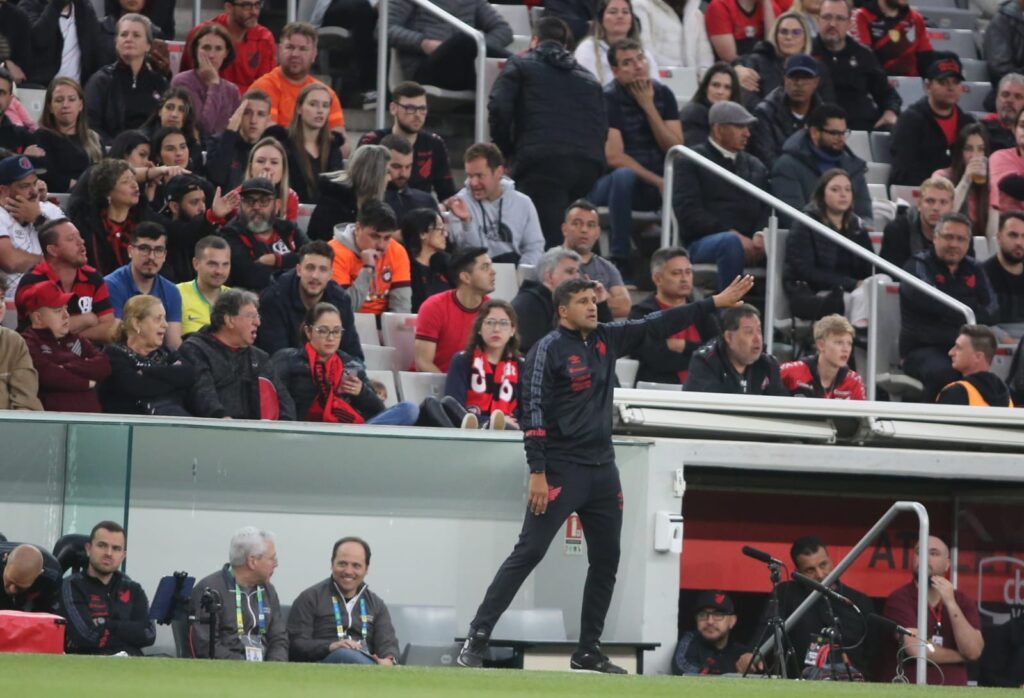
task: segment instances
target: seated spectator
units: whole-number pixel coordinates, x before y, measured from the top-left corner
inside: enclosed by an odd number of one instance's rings
[[[343,323],[344,333],[340,345],[345,353],[361,361],[363,354],[353,315],[352,304],[346,291],[331,279],[332,265],[335,260],[335,251],[323,241],[313,241],[299,248],[296,268],[284,274],[262,292],[260,301],[262,318],[256,345],[272,356],[284,348],[302,348],[306,342],[302,329],[308,310],[321,303],[330,304],[339,313]]]
[[[293,268],[298,261],[297,250],[309,240],[295,224],[278,216],[276,212],[278,202],[276,189],[270,180],[265,178],[254,178],[245,181],[240,188],[241,198],[238,216],[223,228],[223,234],[228,240],[232,250],[230,285],[259,291],[267,287],[281,274]]]
[[[949,353],[953,369],[959,372],[963,377],[945,386],[940,392],[936,400],[940,404],[970,406],[1014,407],[1006,383],[990,369],[998,346],[998,341],[994,332],[987,327],[980,325],[964,325]]]
[[[977,122],[972,115],[960,109],[958,103],[962,94],[961,84],[964,80],[959,59],[953,54],[937,54],[936,59],[924,74],[925,96],[904,110],[894,128],[891,140],[892,166],[890,184],[917,186],[936,170],[951,165],[950,149],[957,135],[964,126]]]
[[[312,239],[333,240],[337,226],[355,222],[363,205],[371,200],[380,201],[384,199],[388,181],[390,150],[383,146],[375,145],[365,145],[357,148],[345,171],[329,173],[319,180],[320,197],[310,219],[307,230]]]
[[[189,167],[189,146],[187,137],[180,127],[172,126],[159,126],[153,133],[150,150],[154,164],[160,166],[178,167],[184,169]],[[153,200],[154,207],[163,210],[165,202],[161,200],[161,196]]]
[[[676,97],[667,86],[649,78],[645,56],[639,43],[631,38],[615,42],[607,54],[615,80],[606,87],[604,92],[608,121],[608,131],[605,149],[610,172],[597,181],[588,198],[597,205],[608,205],[611,222],[610,260],[622,271],[628,272],[633,211],[660,210],[662,203],[662,175],[665,156],[669,149],[684,142]]]
[[[104,7],[105,15],[100,24],[100,28],[103,39],[100,43],[104,55],[109,58],[104,62],[111,62],[115,60],[113,52],[115,25],[120,16],[127,12],[137,12],[149,18],[153,27],[153,34],[155,38],[169,41],[175,40],[175,19],[174,14],[175,2],[168,0],[104,0]]]
[[[1006,0],[999,4],[999,8],[983,32],[981,55],[985,58],[992,85],[997,86],[1004,76],[1011,73],[1024,73],[1024,46],[1018,40],[1019,34],[1024,23],[1024,13],[1018,0]]]
[[[168,235],[168,256],[162,274],[171,280],[180,283],[195,279],[195,272],[192,262],[195,245],[202,237],[218,234],[221,228],[239,208],[240,195],[233,191],[222,196],[220,186],[214,192],[211,207],[206,206],[206,181],[189,173],[173,177],[164,188],[170,220],[165,224]]]
[[[633,5],[633,12],[640,26],[640,40],[652,53],[659,66],[672,66],[693,67],[700,76],[714,63],[715,59],[706,28],[703,3],[695,0],[685,0],[680,3],[671,4],[660,0],[637,0]],[[574,29],[572,36],[584,36],[576,33]],[[550,15],[550,3],[546,4]]]
[[[948,546],[938,537],[930,536],[928,540],[928,587],[927,598],[930,640],[935,649],[921,647],[922,642],[915,637],[889,636],[882,654],[883,666],[881,678],[887,681],[896,675],[895,656],[899,645],[908,661],[902,662],[902,674],[909,683],[916,683],[916,659],[922,651],[926,651],[927,665],[927,683],[931,685],[966,686],[968,680],[967,663],[977,661],[981,655],[984,647],[977,601],[958,591],[946,577],[951,565]],[[913,627],[917,624],[918,584],[917,576],[919,549],[916,543],[911,560],[912,581],[890,593],[885,604],[883,616],[905,627]]]
[[[818,35],[812,46],[812,55],[828,69],[830,89],[823,90],[823,98],[826,103],[836,103],[845,110],[848,116],[848,127],[855,130],[887,129],[896,123],[902,102],[894,86],[890,85],[886,74],[871,50],[850,36],[852,7],[849,0],[822,0],[818,18]]]
[[[175,165],[187,168],[193,174],[200,174],[205,171],[196,112],[192,106],[191,97],[186,89],[179,87],[170,87],[160,96],[155,109],[139,129],[151,135],[151,142],[156,143],[158,135],[165,129],[178,129],[184,137],[187,147],[184,151],[179,145],[175,153],[174,162],[164,162],[167,158],[162,156],[161,149],[156,145],[151,146],[151,154],[156,164]],[[184,154],[185,162],[181,161]]]
[[[537,281],[531,280],[525,281],[511,302],[520,320],[519,329],[520,346],[524,352],[528,352],[536,342],[556,328],[558,320],[553,294],[555,289],[565,280],[580,278],[580,256],[575,251],[560,247],[545,252],[536,265]],[[599,281],[595,281],[595,289],[598,301],[598,321],[611,322],[612,316],[608,303],[608,292]]]
[[[354,424],[381,424],[410,426],[416,423],[419,416],[419,408],[411,402],[401,402],[388,409],[371,387],[363,365],[357,358],[340,349],[341,341],[345,333],[341,315],[335,306],[327,302],[320,302],[308,308],[301,328],[304,335],[303,346],[282,348],[273,355],[274,369],[294,399],[297,419],[314,422]]]
[[[1017,211],[1011,211],[1001,215],[999,219],[999,228],[996,238],[998,250],[981,265],[992,286],[998,300],[999,311],[998,320],[998,328],[1015,339],[1024,335],[1024,213]]]
[[[46,411],[102,412],[95,387],[109,376],[111,369],[108,359],[87,339],[71,332],[69,314],[66,307],[73,294],[64,292],[56,282],[44,280],[24,289],[18,300],[28,314],[30,325],[22,334],[39,376],[39,397]]]
[[[311,69],[317,55],[318,36],[315,28],[307,22],[289,22],[281,31],[279,50],[279,65],[254,81],[251,88],[266,93],[271,99],[271,119],[281,126],[286,128],[293,121],[300,92],[312,82],[322,85],[328,97],[326,122],[330,130],[340,135],[342,145],[346,141],[344,116],[338,97],[330,87],[312,77]]]
[[[987,236],[991,221],[995,225],[996,215],[990,215],[988,173],[988,156],[990,151],[987,129],[981,124],[975,123],[966,126],[960,130],[950,149],[952,165],[935,171],[931,177],[943,177],[955,183],[953,209],[967,215],[972,220],[972,234],[976,236]]]
[[[182,300],[182,333],[184,338],[210,324],[210,312],[222,293],[231,289],[224,284],[230,275],[231,259],[230,247],[225,239],[217,235],[208,235],[196,243],[192,264],[196,274],[194,280],[177,284]]]
[[[935,228],[943,215],[953,212],[953,204],[955,193],[953,184],[945,177],[932,177],[922,182],[917,209],[910,208],[909,212],[900,214],[885,226],[880,256],[901,268],[913,255],[932,248]]]
[[[122,320],[114,334],[112,343],[105,346],[104,351],[111,364],[111,376],[100,386],[99,397],[106,413],[182,416],[191,416],[184,406],[187,393],[195,378],[193,368],[181,361],[176,351],[170,348],[167,339],[169,324],[164,307],[159,298],[149,295],[135,295],[124,306]]]
[[[258,23],[262,5],[255,2],[225,2],[223,6],[225,11],[205,24],[218,24],[227,29],[235,48],[236,59],[229,64],[222,65],[219,72],[222,78],[235,84],[243,95],[249,91],[254,81],[274,68],[276,64],[277,49],[274,37],[270,30]],[[186,51],[182,56],[180,71],[186,71],[196,67],[190,52]],[[191,29],[186,39],[186,45],[190,45],[203,24]]]
[[[755,307],[749,304],[743,304],[737,307],[728,308],[722,315],[722,334],[699,348],[691,357],[688,374],[683,387],[684,391],[763,395],[789,395],[780,378],[779,364],[771,354],[763,353],[763,340],[761,328],[760,314]]]
[[[139,184],[142,197],[148,202],[157,200],[157,190],[163,179],[177,175],[166,175],[158,170],[170,168],[154,168],[150,155],[151,147],[150,139],[142,130],[132,129],[120,133],[112,141],[107,152],[107,158],[117,160],[124,160],[129,164]],[[72,191],[72,195],[68,205],[69,211],[73,207],[81,206],[90,199],[90,179],[94,168],[90,165],[81,175]],[[153,178],[154,170],[159,174]]]
[[[210,607],[202,600],[207,590],[216,591],[220,598],[218,632],[214,642],[215,659],[287,662],[289,652],[286,626],[277,592],[270,580],[278,564],[274,534],[249,525],[236,531],[230,540],[228,562],[221,569],[196,582],[193,589],[189,614],[197,620],[190,625],[190,645],[194,658],[209,657],[210,629]]]
[[[462,90],[473,89],[476,76],[474,60],[477,52],[476,41],[447,22],[441,20],[410,2],[402,0],[391,7],[387,41],[396,48],[402,73],[421,84],[433,85],[446,90]],[[470,0],[458,3],[448,0],[444,0],[434,4],[484,34],[488,58],[507,58],[509,54],[504,48],[513,40],[512,29],[500,14],[485,0]]]
[[[860,376],[848,366],[854,342],[854,328],[846,318],[838,314],[831,314],[814,323],[813,335],[817,351],[815,355],[804,359],[785,363],[780,368],[781,380],[793,396],[831,399],[866,400],[865,387]]]
[[[118,20],[116,44],[117,60],[100,68],[85,84],[86,108],[90,126],[97,132],[104,143],[108,143],[121,131],[140,127],[157,108],[158,98],[167,88],[167,79],[148,64],[147,55],[153,40],[151,21],[138,13],[126,13]]]
[[[610,85],[615,77],[607,51],[618,42],[629,39],[640,45],[640,23],[633,14],[633,6],[630,0],[602,0],[597,5],[597,11],[589,33],[580,39],[575,55],[579,64],[591,72],[602,85]],[[658,62],[650,51],[638,47],[644,58],[644,77],[653,80],[658,80]]]
[[[514,183],[505,176],[505,162],[502,153],[494,144],[479,143],[469,147],[465,152],[466,185],[446,203],[451,212],[458,220],[452,223],[449,233],[458,247],[477,245],[486,248],[495,263],[535,264],[543,252],[545,243],[536,209],[529,197],[515,190]]]
[[[32,61],[31,22],[24,9],[12,3],[5,2],[0,4],[0,59],[6,69],[12,76],[14,84],[22,84],[26,79],[25,68],[29,67]]]
[[[519,380],[523,367],[523,359],[519,350],[518,321],[516,312],[511,304],[503,300],[493,299],[483,304],[474,322],[467,347],[453,356],[447,374],[444,394],[451,397],[477,418],[479,424],[493,430],[518,429],[520,414],[519,402],[520,384]]]
[[[289,651],[291,661],[321,662],[326,663],[395,665],[400,648],[387,606],[381,598],[370,590],[364,580],[368,572],[371,554],[369,543],[358,537],[344,537],[334,543],[330,576],[300,593],[291,607],[288,619]]]
[[[854,671],[869,677],[877,647],[876,638],[868,633],[867,619],[874,609],[874,604],[867,595],[837,580],[830,586],[834,591],[850,599],[861,613],[847,605],[833,603],[820,595],[804,615],[786,629],[793,649],[792,657],[796,660],[790,662],[790,675],[799,675],[814,637],[833,624],[833,618],[838,619],[841,632],[840,643]],[[791,547],[790,554],[794,571],[819,583],[823,582],[833,570],[834,564],[827,547],[817,535],[799,537]],[[779,607],[777,612],[786,619],[803,603],[811,592],[796,580],[784,582],[778,586]],[[766,603],[753,638],[766,638],[764,631],[767,624],[769,609]],[[736,670],[745,671],[752,655],[744,654],[739,661]]]
[[[342,152],[343,138],[339,133],[328,128],[327,120],[330,103],[329,87],[314,81],[302,88],[296,98],[293,115],[288,128],[288,139],[285,143],[289,158],[289,171],[295,175],[289,181],[302,202],[316,202],[319,198],[318,181],[322,173],[341,169],[344,164]]]
[[[63,581],[61,591],[60,614],[68,620],[65,641],[66,651],[70,654],[113,655],[122,653],[132,656],[143,656],[142,650],[156,642],[156,628],[149,616],[149,603],[143,587],[120,571],[126,555],[126,532],[122,526],[112,521],[101,521],[93,527],[85,547],[88,563],[84,570],[74,573]]]
[[[731,63],[740,57],[750,53],[758,42],[770,33],[776,17],[782,12],[781,6],[773,0],[711,0],[705,12],[705,21],[709,37],[717,59]]]
[[[988,627],[985,634],[985,645],[980,661],[980,668],[978,682],[978,686],[997,686],[1011,688],[1018,688],[1024,684],[1024,616],[1018,614],[1001,624]]]
[[[431,296],[424,301],[417,315],[415,334],[415,370],[425,372],[446,373],[453,355],[466,346],[474,321],[483,302],[489,299],[486,294],[493,292],[496,273],[485,247],[463,247],[453,255],[450,266],[450,277],[455,283],[455,289]]]
[[[563,248],[574,251],[580,256],[579,265],[579,274],[584,278],[597,281],[607,290],[608,298],[607,303],[613,317],[619,319],[628,317],[631,305],[631,297],[616,266],[594,252],[594,247],[599,243],[600,229],[598,209],[585,199],[580,199],[571,203],[565,211],[561,229]]]
[[[517,188],[534,202],[547,246],[561,244],[560,228],[566,207],[570,202],[587,194],[604,170],[607,125],[602,88],[592,74],[573,59],[568,47],[572,40],[567,25],[556,18],[541,18],[534,27],[528,53],[510,59],[498,75],[490,94],[488,109],[491,137],[500,150],[510,156]]]
[[[361,207],[356,222],[342,228],[328,245],[334,251],[332,280],[346,290],[353,307],[358,312],[378,315],[384,312],[411,313],[411,277],[409,256],[402,244],[392,238],[400,226],[388,204],[371,200]]]
[[[691,358],[696,350],[719,334],[717,318],[710,313],[666,339],[654,339],[643,343],[632,356],[640,362],[636,381],[641,381],[680,385],[685,384]],[[640,319],[652,313],[667,310],[693,301],[693,269],[687,251],[681,247],[668,247],[657,250],[651,257],[650,268],[655,290],[648,298],[633,306],[629,315],[630,319]]]
[[[418,208],[427,208],[437,211],[438,205],[435,199],[428,193],[410,186],[413,168],[413,152],[412,145],[402,137],[390,134],[381,139],[381,145],[389,150],[389,158],[387,162],[388,180],[383,201],[394,210],[396,218],[400,223],[407,213]]]
[[[6,112],[10,109],[14,95],[14,80],[9,71],[0,66],[0,147],[13,153],[37,157],[44,155],[43,151],[35,145],[35,136],[26,128],[13,122]]]
[[[249,152],[247,165],[244,171],[244,179],[261,178],[269,180],[274,187],[277,200],[274,213],[295,224],[298,218],[299,197],[290,186],[291,177],[286,149],[276,137],[266,136],[252,146]],[[267,130],[279,131],[278,127],[274,126]],[[286,133],[278,133],[285,139]]]
[[[0,270],[8,275],[6,300],[13,303],[15,291],[22,274],[33,268],[43,260],[41,247],[38,238],[38,228],[47,221],[65,217],[63,213],[56,205],[40,200],[37,184],[39,172],[33,167],[30,159],[24,156],[11,156],[0,161]]]
[[[295,417],[294,404],[284,385],[275,373],[269,355],[254,345],[260,323],[257,296],[249,291],[231,290],[221,294],[211,310],[210,324],[187,338],[181,346],[181,356],[195,370],[195,380],[189,392],[187,407],[192,414],[203,417],[257,420],[261,419],[293,421]]]
[[[62,570],[60,564],[53,555],[37,546],[29,544],[21,544],[4,540],[0,544],[0,574],[2,578],[4,593],[0,594],[0,610],[11,610],[27,612],[52,612],[59,598],[62,581]]]
[[[959,311],[939,303],[908,284],[900,284],[901,329],[899,341],[900,354],[905,372],[923,383],[923,400],[931,403],[942,387],[959,378],[961,374],[951,366],[949,349],[955,342],[964,318]],[[904,269],[923,281],[972,308],[979,324],[994,324],[998,311],[997,298],[981,265],[967,255],[971,240],[969,219],[961,213],[950,213],[942,216],[936,228],[932,247],[916,254],[904,265]]]
[[[803,130],[812,110],[824,104],[818,92],[819,79],[819,64],[810,55],[796,54],[786,60],[783,85],[775,89],[756,106],[753,114],[757,120],[752,126],[748,151],[760,159],[767,167],[778,157],[787,138],[799,130]]]
[[[746,95],[745,106],[752,109],[775,89],[783,86],[786,61],[792,56],[800,54],[810,54],[813,39],[808,21],[803,15],[791,9],[777,17],[765,40],[758,42],[748,54],[739,57],[738,64],[751,70],[757,75],[757,90]]]
[[[678,112],[684,134],[684,143],[690,148],[706,143],[710,133],[710,125],[708,119],[710,107],[719,101],[729,101],[740,103],[742,95],[739,79],[733,67],[723,62],[717,62],[705,72],[697,89],[693,96]]]
[[[443,217],[434,210],[427,208],[419,208],[411,211],[402,219],[401,234],[409,256],[411,269],[412,312],[418,313],[421,305],[429,297],[453,288],[449,275],[450,256],[447,252],[448,243],[447,228]]]
[[[392,129],[378,129],[367,132],[359,141],[359,146],[381,143],[385,136],[392,135],[407,141],[413,149],[413,167],[409,179],[409,186],[427,193],[433,192],[438,200],[444,201],[451,198],[456,193],[451,173],[447,149],[443,138],[437,134],[423,128],[429,111],[425,90],[419,83],[409,81],[398,84],[391,92],[392,97],[388,109],[394,121]]]
[[[934,52],[925,22],[925,18],[905,0],[868,0],[853,13],[854,26],[852,32],[853,38],[872,49],[886,73],[892,76],[915,76],[924,75],[934,59]]]
[[[1024,109],[1015,120],[1017,140],[1015,147],[1003,149],[992,154],[989,163],[990,205],[998,211],[1003,212],[1024,209],[1024,153]]]
[[[145,221],[132,231],[128,252],[129,262],[105,277],[115,317],[121,318],[124,306],[130,298],[140,295],[150,295],[160,300],[166,312],[165,320],[166,324],[164,341],[169,349],[177,350],[181,343],[181,298],[177,287],[160,273],[167,256],[167,235],[162,225]]]
[[[867,300],[863,283],[872,273],[872,264],[805,226],[800,220],[793,220],[786,242],[783,285],[793,314],[797,318],[816,320],[833,313],[846,315],[856,327],[867,327]],[[823,174],[805,211],[811,217],[869,252],[874,251],[866,228],[852,209],[853,201],[852,185],[844,170],[832,169]]]
[[[0,325],[0,410],[30,410],[39,411],[44,408],[38,398],[39,378],[24,340],[16,331]],[[4,274],[0,272],[0,290],[6,293],[11,280]],[[0,304],[0,322],[4,317],[6,306]]]
[[[714,262],[717,266],[719,288],[724,288],[741,273],[745,265],[763,264],[765,258],[764,237],[756,234],[767,226],[768,208],[718,177],[707,177],[689,160],[680,163],[677,183],[673,195],[673,206],[693,263]],[[712,106],[709,117],[712,129],[708,143],[694,147],[695,151],[762,190],[768,188],[768,173],[761,161],[745,151],[750,135],[750,125],[756,120],[742,106],[733,102],[721,102]]]
[[[995,112],[987,115],[981,119],[987,131],[989,143],[992,151],[1016,147],[1017,143],[1014,132],[1017,115],[1024,109],[1024,75],[1017,73],[1009,73],[1000,79],[996,88],[995,107]]]
[[[43,251],[43,261],[23,274],[14,297],[18,312],[18,327],[23,329],[29,325],[29,312],[24,295],[29,288],[43,281],[57,282],[61,290],[72,294],[66,308],[71,315],[70,332],[93,341],[106,342],[110,340],[110,331],[114,323],[114,310],[110,303],[110,293],[102,277],[91,267],[86,265],[85,244],[74,225],[66,218],[56,218],[45,223],[38,231],[39,245]]]
[[[66,4],[56,4],[47,0],[21,0],[17,6],[25,11],[33,25],[31,35],[33,59],[24,67],[27,81],[37,85],[48,85],[56,76],[68,76],[83,85],[101,65],[98,47],[99,35],[99,21],[92,3],[85,0],[73,0]]]
[[[180,72],[171,79],[171,87],[186,90],[190,99],[192,111],[196,116],[196,124],[204,137],[220,134],[227,129],[230,120],[241,104],[241,97],[238,86],[229,80],[221,78],[220,71],[230,66],[236,58],[235,46],[228,31],[222,25],[210,22],[200,25],[193,34],[186,48],[194,68]]]
[[[820,176],[829,170],[839,168],[846,172],[853,186],[853,212],[863,221],[873,221],[872,201],[866,180],[867,164],[853,153],[846,144],[848,131],[845,111],[833,104],[823,104],[812,111],[807,119],[807,129],[798,130],[783,143],[780,156],[771,163],[771,193],[797,209],[803,209],[811,200]]]
[[[262,139],[265,131],[270,123],[270,98],[264,93],[256,91],[249,91],[242,97],[241,102],[230,116],[222,132],[210,135],[207,141],[206,171],[208,180],[226,190],[237,187],[245,179],[253,146]],[[196,107],[202,118],[202,111]]]
[[[747,647],[739,643],[731,632],[736,624],[737,618],[731,597],[720,591],[706,591],[698,594],[694,607],[696,630],[684,633],[677,644],[672,662],[672,673],[678,675],[698,675],[702,676],[727,674],[736,672],[736,663],[741,655],[749,651]]]
[[[89,126],[85,110],[84,93],[80,85],[71,78],[58,77],[47,87],[40,123],[41,128],[34,133],[36,142],[47,154],[45,158],[46,168],[42,176],[51,192],[69,192],[85,170],[103,158],[103,150],[98,135]]]

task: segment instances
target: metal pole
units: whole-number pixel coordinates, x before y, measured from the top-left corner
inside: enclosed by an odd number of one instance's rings
[[[952,532],[951,551],[951,582],[955,590],[958,586],[959,541],[959,521],[960,499],[959,495],[954,495],[953,500]]]
[[[928,640],[928,620],[927,597],[929,586],[927,582],[928,578],[928,568],[929,548],[928,544],[929,532],[929,522],[926,510],[922,516],[919,512],[918,558],[917,578],[918,582],[918,601],[917,605],[918,623],[917,633],[918,651],[916,659],[916,684],[921,685],[927,684],[926,644]]]
[[[879,293],[883,292],[882,287],[883,281],[873,275],[868,281],[869,285],[867,290],[868,298],[868,324],[866,368],[866,375],[862,376],[866,384],[867,399],[872,401],[876,400],[876,377],[878,369],[878,353],[879,333],[877,328]]]
[[[672,193],[674,190],[674,181],[675,157],[673,154],[677,147],[673,147],[666,155],[663,177],[663,194],[661,240],[661,247],[664,248],[671,246],[672,234]]]
[[[193,26],[198,26],[201,22],[201,7],[202,3],[201,0],[193,0]]]
[[[297,7],[299,0],[287,0],[287,19],[288,23],[296,21],[297,17]]]
[[[483,32],[473,31],[471,35],[475,38],[477,46],[476,69],[475,120],[475,143],[486,142],[486,101],[488,96],[485,92],[486,66],[486,44]]]
[[[385,127],[385,121],[387,94],[388,56],[389,58],[388,41],[389,0],[379,0],[378,11],[379,19],[377,87],[376,122],[376,128],[381,129]]]
[[[780,290],[780,281],[777,274],[772,273],[767,275],[766,282],[765,319],[763,331],[767,338],[766,344],[770,353],[774,353],[774,331],[776,300]],[[765,242],[766,248],[766,259],[767,269],[772,270],[781,269],[781,265],[777,264],[781,252],[778,248],[778,220],[774,208],[770,212]],[[720,280],[723,285],[728,280]]]

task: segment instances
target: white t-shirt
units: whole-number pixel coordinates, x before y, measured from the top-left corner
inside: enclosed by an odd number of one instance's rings
[[[607,54],[609,46],[604,40],[600,41],[595,51],[595,43],[592,37],[586,37],[577,47],[574,56],[579,64],[587,69],[597,77],[602,86],[607,86],[615,79],[608,61]],[[644,53],[649,66],[649,76],[651,80],[659,80],[659,66],[652,52],[645,48]]]
[[[0,238],[9,238],[14,248],[28,253],[41,255],[42,251],[34,224],[23,225],[17,222],[6,209],[0,208]],[[60,208],[49,202],[40,202],[41,214],[48,220],[61,218],[65,215]],[[8,289],[4,299],[12,302],[22,273],[8,273]]]

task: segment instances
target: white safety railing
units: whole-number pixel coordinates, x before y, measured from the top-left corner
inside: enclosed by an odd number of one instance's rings
[[[485,72],[486,62],[486,46],[484,33],[479,31],[427,0],[404,0],[410,2],[473,38],[477,46],[476,69],[474,142],[485,142],[486,116]],[[380,0],[378,7],[378,58],[376,124],[377,128],[385,128],[388,61],[389,0]]]
[[[725,180],[751,196],[773,207],[766,233],[766,255],[770,256],[768,269],[778,269],[778,265],[772,266],[773,255],[784,254],[777,244],[777,224],[776,211],[780,211],[853,254],[866,260],[901,283],[907,284],[941,304],[951,308],[963,315],[967,324],[975,323],[975,314],[971,308],[851,240],[772,195],[685,146],[677,145],[669,150],[665,158],[662,219],[662,247],[674,243],[676,232],[673,225],[672,206],[675,164],[678,158],[685,158],[708,172]],[[878,334],[870,324],[868,330],[867,369],[864,378],[868,399],[875,400],[878,344]],[[764,325],[770,349],[774,330],[776,294],[782,292],[779,280],[768,279],[766,296]],[[875,295],[869,297],[872,312],[876,309]]]

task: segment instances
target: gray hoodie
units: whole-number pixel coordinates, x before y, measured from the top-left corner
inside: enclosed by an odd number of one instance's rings
[[[353,280],[352,284],[346,288],[354,310],[358,312],[370,295],[375,281],[376,269],[364,266]],[[412,289],[410,283],[399,287],[391,286],[388,290],[380,291],[388,296],[388,312],[405,313],[412,313]],[[334,239],[352,252],[358,257],[361,253],[354,240],[355,223],[335,225]],[[397,246],[404,255],[404,249],[399,241],[391,240],[388,246]],[[383,269],[383,274],[389,277],[389,270]]]
[[[513,181],[506,177],[501,180],[501,196],[495,201],[476,201],[466,185],[456,195],[464,201],[470,213],[469,222],[456,221],[449,231],[458,247],[476,246],[485,247],[492,258],[513,253],[519,256],[518,264],[535,265],[544,251],[545,243],[535,206],[529,197],[515,190]]]

